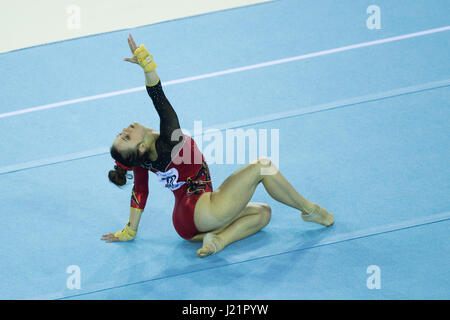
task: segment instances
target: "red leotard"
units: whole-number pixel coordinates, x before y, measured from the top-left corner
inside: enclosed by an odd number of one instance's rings
[[[145,208],[148,195],[148,169],[156,174],[159,180],[166,187],[172,191],[175,197],[175,201],[172,218],[174,227],[178,234],[183,238],[188,240],[200,233],[196,227],[194,221],[194,212],[196,203],[200,196],[205,192],[212,192],[213,190],[209,169],[203,155],[198,148],[195,142],[191,137],[184,135],[184,139],[178,152],[163,172],[155,170],[149,165],[144,164],[139,167],[132,168],[134,175],[134,185],[131,200],[131,207],[141,209]]]

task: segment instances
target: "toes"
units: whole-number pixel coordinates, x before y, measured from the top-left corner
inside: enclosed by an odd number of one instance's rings
[[[200,257],[205,257],[210,255],[214,253],[214,251],[211,247],[210,245],[207,245],[201,248],[197,251],[197,256]]]
[[[210,255],[207,251],[200,249],[197,252],[197,256],[201,258],[205,257],[209,255]]]
[[[320,211],[316,211],[309,214],[306,214],[306,213],[302,211],[302,217],[304,221],[317,223],[322,225],[328,227],[334,224],[334,216],[323,208],[319,207]]]
[[[334,224],[335,220],[333,215],[331,215],[331,217],[329,219],[329,224],[326,226],[330,226]]]

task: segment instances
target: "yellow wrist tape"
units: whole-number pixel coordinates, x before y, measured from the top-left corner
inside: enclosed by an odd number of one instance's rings
[[[137,231],[133,230],[129,227],[129,223],[127,223],[126,227],[122,230],[115,233],[114,236],[120,240],[121,241],[129,241],[134,239],[137,233]]]
[[[139,65],[143,68],[145,72],[149,72],[154,70],[157,66],[154,61],[153,57],[147,50],[144,45],[140,45],[140,47],[135,50],[134,55],[137,59]]]

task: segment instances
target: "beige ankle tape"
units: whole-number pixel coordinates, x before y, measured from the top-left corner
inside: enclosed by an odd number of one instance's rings
[[[217,248],[212,238],[212,235],[211,234],[207,234],[205,237],[206,242],[214,247],[214,252],[213,254],[217,253]]]

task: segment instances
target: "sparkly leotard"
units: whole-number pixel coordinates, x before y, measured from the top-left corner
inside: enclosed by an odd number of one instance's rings
[[[155,173],[160,181],[164,186],[172,191],[175,197],[175,203],[172,216],[174,228],[183,239],[190,239],[199,233],[194,222],[194,213],[196,202],[203,193],[213,191],[210,173],[204,157],[191,137],[183,134],[178,141],[172,141],[171,137],[174,130],[180,130],[178,119],[175,112],[165,96],[160,83],[153,87],[146,87],[160,118],[160,135],[156,143],[156,150],[159,158],[154,162],[146,162],[139,167],[127,168],[133,170],[134,176],[134,184],[131,199],[131,207],[141,209],[145,208],[149,193],[148,188],[148,171]],[[116,161],[117,165],[123,166]]]

